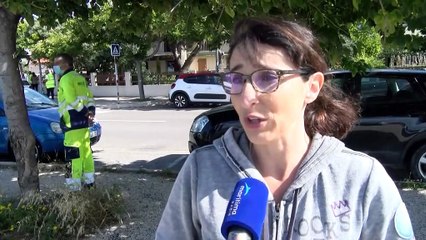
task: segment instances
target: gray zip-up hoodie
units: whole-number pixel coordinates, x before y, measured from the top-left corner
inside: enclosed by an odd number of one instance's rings
[[[288,188],[279,204],[275,203],[271,192],[269,192],[267,213],[263,230],[263,239],[364,239],[373,240],[386,239],[414,239],[411,223],[406,208],[394,183],[379,162],[365,154],[347,149],[342,142],[334,138],[316,134],[312,140],[309,150],[301,164],[294,181]],[[211,145],[198,149],[191,153],[179,174],[171,192],[156,233],[156,239],[162,240],[177,239],[224,239],[220,231],[229,199],[238,180],[249,176],[265,182],[260,173],[251,162],[249,151],[249,142],[243,131],[238,129],[229,129],[224,136],[218,139]]]

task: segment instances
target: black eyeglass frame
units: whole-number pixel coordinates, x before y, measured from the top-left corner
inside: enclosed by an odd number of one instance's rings
[[[224,85],[224,80],[227,74],[237,74],[243,77],[243,81],[242,85],[244,85],[248,80],[250,83],[257,92],[264,93],[270,93],[274,92],[278,89],[281,78],[283,75],[294,74],[298,74],[302,76],[306,76],[312,74],[310,73],[312,72],[307,69],[295,69],[289,70],[269,69],[259,69],[255,71],[248,75],[242,74],[243,73],[233,71],[229,72],[219,73],[220,77],[222,85],[222,86],[227,93],[231,95],[236,95],[241,94],[242,90],[243,92],[243,87],[242,87],[240,92],[239,93],[235,93],[227,92],[227,91]],[[252,76],[256,73],[261,71],[275,71],[276,74],[278,78],[276,85],[274,89],[270,91],[261,91],[257,86],[253,84]]]

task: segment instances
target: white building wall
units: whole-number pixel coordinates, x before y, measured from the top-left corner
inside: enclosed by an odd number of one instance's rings
[[[95,86],[95,81],[96,73],[90,73],[91,82],[91,86],[88,87],[92,90],[94,97],[113,97],[117,96],[117,86],[114,85],[110,86]],[[138,85],[131,85],[131,76],[130,72],[125,72],[125,86],[118,86],[118,90],[119,96],[128,97],[139,97],[139,90]],[[144,85],[144,92],[146,97],[164,96],[168,96],[168,92],[170,89],[170,84],[162,84],[160,85]]]
[[[160,85],[145,85],[144,88],[145,97],[154,97],[161,96],[165,97],[168,96],[168,92],[170,89],[170,84],[162,84]],[[97,97],[113,97],[117,96],[117,86],[90,86],[94,96]],[[119,86],[118,90],[119,92],[119,96],[126,97],[139,97],[139,89],[137,85],[131,86]]]
[[[210,71],[215,71],[216,69],[216,59],[214,55],[205,55],[201,56],[198,56],[194,57],[193,61],[190,66],[189,68],[189,72],[197,72],[201,70],[198,67],[198,60],[201,59],[206,59],[207,66],[207,70]]]
[[[213,71],[217,70],[216,69],[216,60],[215,56],[208,56],[206,57],[207,59],[207,66],[208,70]]]

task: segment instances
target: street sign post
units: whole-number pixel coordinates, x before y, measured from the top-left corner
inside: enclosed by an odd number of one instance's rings
[[[117,104],[119,104],[119,94],[118,77],[118,72],[117,68],[116,57],[119,57],[120,55],[120,48],[119,44],[111,44],[111,55],[114,59],[115,75],[115,79],[117,91]]]

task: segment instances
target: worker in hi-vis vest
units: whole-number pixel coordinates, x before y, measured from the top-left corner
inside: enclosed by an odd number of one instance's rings
[[[89,188],[94,186],[95,179],[94,176],[94,163],[90,144],[89,125],[93,123],[95,114],[95,108],[93,99],[93,95],[88,86],[85,78],[73,70],[73,58],[67,54],[60,54],[54,60],[53,70],[59,77],[58,99],[61,124],[64,134],[65,160],[68,166],[66,176],[65,183],[71,191],[76,191],[80,190],[82,185]]]
[[[46,70],[45,73],[45,77],[44,82],[47,94],[47,97],[54,99],[55,80],[54,74],[52,73],[48,70]]]

